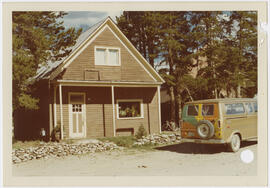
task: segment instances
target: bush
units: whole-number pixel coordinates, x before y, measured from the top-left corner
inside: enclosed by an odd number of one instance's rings
[[[52,141],[56,141],[59,142],[61,135],[61,129],[59,125],[58,125],[55,127],[54,128],[51,135],[51,139]]]
[[[136,138],[139,139],[143,137],[143,136],[147,136],[147,133],[143,125],[141,125],[135,135]]]

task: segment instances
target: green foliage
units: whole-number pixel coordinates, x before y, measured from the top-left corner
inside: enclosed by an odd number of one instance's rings
[[[158,69],[160,74],[166,82],[162,87],[166,88],[171,99],[171,120],[175,119],[177,123],[177,114],[184,102],[191,100],[224,97],[253,97],[257,92],[257,13],[254,11],[185,11],[177,12],[173,11],[137,12],[129,11],[124,11],[117,21],[119,27],[134,45],[149,61],[151,65],[155,68],[162,66]]]
[[[139,129],[138,130],[135,135],[136,138],[139,139],[143,137],[143,136],[147,136],[147,133],[143,125],[140,125]]]
[[[159,31],[159,24],[156,19],[157,19],[157,15],[155,12],[139,11],[124,11],[123,14],[116,19],[118,27],[122,29],[121,30],[145,58],[148,59],[149,63],[153,66],[154,66],[154,61],[159,55],[159,37],[157,34]]]
[[[104,138],[99,138],[99,140],[104,142],[107,141],[112,142],[119,146],[123,147],[127,147],[129,148],[133,146],[133,143],[137,140],[133,137],[135,136],[119,136],[117,137],[112,137],[106,138],[108,137]]]
[[[33,98],[28,94],[22,93],[21,94],[18,98],[18,100],[20,107],[23,107],[29,109],[38,109],[37,102],[38,104],[39,99]]]
[[[12,73],[13,89],[13,111],[18,108],[33,109],[38,109],[38,98],[34,98],[32,94],[35,88],[31,85],[33,81],[31,78],[35,75],[38,68],[46,63],[50,60],[53,62],[67,56],[70,52],[69,47],[74,45],[76,40],[81,33],[81,29],[77,31],[73,28],[67,29],[63,26],[63,22],[59,21],[66,13],[62,12],[44,12],[34,11],[28,12],[21,11],[17,12],[13,12],[12,15],[12,66],[13,75]]]
[[[233,91],[236,95],[236,97],[253,97],[257,90],[257,43],[256,45],[257,37],[257,27],[256,12],[248,11],[235,11],[231,12],[199,12],[191,14],[191,19],[194,25],[193,29],[194,37],[197,41],[198,50],[195,54],[196,57],[202,56],[206,57],[206,67],[201,68],[197,76],[206,81],[208,86],[207,92],[214,97],[229,97]],[[245,91],[250,90],[246,84],[249,83],[254,86],[253,93]]]

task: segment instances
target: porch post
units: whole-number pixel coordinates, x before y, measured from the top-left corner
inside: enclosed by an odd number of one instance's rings
[[[61,139],[63,139],[63,116],[62,101],[62,86],[63,85],[59,84],[59,92],[60,106],[60,115],[61,129]]]
[[[112,97],[112,101],[113,113],[113,136],[116,136],[115,123],[115,108],[114,93],[114,86],[111,86]]]
[[[160,93],[160,86],[157,86],[158,98],[158,108],[159,118],[159,122],[160,134],[161,132],[161,106]]]
[[[56,106],[56,87],[58,86],[54,86],[54,127],[56,127],[57,123],[57,119]]]

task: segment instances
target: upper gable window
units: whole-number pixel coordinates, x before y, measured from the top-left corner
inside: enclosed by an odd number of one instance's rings
[[[95,65],[102,65],[115,66],[119,66],[120,64],[120,50],[119,48],[105,47],[95,47]]]

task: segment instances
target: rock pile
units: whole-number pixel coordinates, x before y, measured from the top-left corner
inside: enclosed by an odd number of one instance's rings
[[[150,144],[157,145],[163,144],[180,143],[181,141],[181,137],[180,133],[174,133],[170,134],[152,134],[145,137],[144,135],[141,139],[139,139],[132,145],[138,146]]]
[[[109,142],[104,142],[96,141],[98,142],[86,143],[69,144],[63,143],[44,143],[37,147],[32,147],[24,149],[25,148],[15,149],[12,152],[12,159],[13,163],[18,163],[23,162],[34,159],[39,159],[41,158],[46,159],[50,157],[62,157],[70,155],[77,155],[102,151],[114,150],[118,149],[122,149],[122,148],[113,143]]]

